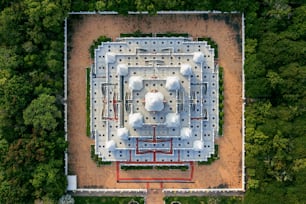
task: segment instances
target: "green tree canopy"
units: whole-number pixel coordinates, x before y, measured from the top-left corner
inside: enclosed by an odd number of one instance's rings
[[[56,105],[55,106],[56,98],[53,96],[48,95],[44,94],[41,94],[38,98],[33,100],[23,113],[23,117],[26,125],[32,125],[35,129],[40,130],[54,130],[57,126],[58,124],[57,119],[61,119],[61,113],[58,109]]]

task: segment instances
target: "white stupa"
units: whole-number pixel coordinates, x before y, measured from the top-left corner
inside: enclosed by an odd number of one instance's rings
[[[169,127],[173,128],[175,127],[179,127],[180,125],[180,115],[176,113],[168,113],[166,116],[166,126]]]
[[[202,52],[195,52],[193,56],[193,61],[198,64],[205,62],[204,61],[204,56]]]
[[[109,52],[107,54],[106,52],[105,58],[106,64],[113,63],[116,61],[116,57],[115,53]]]
[[[129,133],[128,134],[128,129],[124,127],[125,128],[118,128],[117,131],[117,135],[120,139],[124,140],[128,139]]]
[[[107,150],[111,151],[116,149],[116,144],[114,140],[111,140],[107,141],[105,145],[106,149],[109,149]]]
[[[140,113],[133,113],[129,115],[129,125],[134,128],[139,128],[143,126],[143,115]]]
[[[170,91],[174,91],[180,89],[180,83],[179,78],[174,76],[169,76],[171,77],[167,77],[166,82],[166,86],[165,84],[166,89],[168,89]]]
[[[204,145],[203,141],[199,140],[195,140],[197,141],[194,141],[193,145],[193,149],[196,151],[200,151],[204,149]]]
[[[117,69],[117,74],[121,76],[126,76],[128,73],[128,66],[125,64],[118,64]]]
[[[180,69],[180,73],[184,76],[188,76],[192,74],[192,69],[190,65],[191,64],[182,64]]]
[[[181,135],[180,133],[181,139],[187,139],[191,137],[192,135],[192,130],[189,128],[184,127],[184,128],[181,129]]]
[[[129,83],[129,87],[131,90],[135,90],[138,91],[142,89],[143,87],[143,78],[139,76],[132,76],[131,78],[130,76]]]
[[[148,111],[160,111],[164,109],[164,97],[162,93],[160,92],[148,92],[145,96],[145,109]]]

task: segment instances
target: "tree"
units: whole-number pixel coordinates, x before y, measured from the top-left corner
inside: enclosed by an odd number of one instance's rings
[[[32,125],[35,129],[40,130],[54,130],[57,126],[58,124],[57,119],[61,119],[61,113],[58,109],[55,104],[56,100],[55,97],[44,94],[41,94],[38,98],[33,100],[30,105],[26,108],[23,114],[24,121],[26,125]]]
[[[64,194],[67,183],[65,175],[63,173],[63,169],[62,171],[63,166],[62,161],[56,160],[51,160],[46,164],[39,164],[36,168],[33,174],[33,179],[30,180],[30,183],[33,185],[34,189],[33,195],[34,194],[36,198],[40,198],[41,199],[45,197],[53,200],[56,201],[59,199],[59,195],[60,195]]]

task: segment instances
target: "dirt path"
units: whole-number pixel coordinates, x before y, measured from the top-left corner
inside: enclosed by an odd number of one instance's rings
[[[146,197],[146,204],[163,204],[164,202],[163,200],[164,196],[164,192],[163,194],[162,189],[150,189],[148,192],[147,196]]]
[[[224,67],[225,99],[225,113],[224,136],[218,139],[220,159],[211,165],[205,166],[196,166],[194,173],[194,183],[164,183],[163,188],[202,188],[215,187],[223,185],[233,188],[241,188],[241,160],[242,146],[241,142],[242,110],[241,54],[236,40],[237,34],[233,27],[225,23],[225,21],[210,17],[208,19],[202,15],[178,15],[144,16],[137,15],[131,16],[103,15],[87,15],[81,19],[73,21],[73,25],[74,31],[72,39],[72,48],[70,55],[68,73],[68,86],[69,90],[68,101],[68,111],[69,169],[69,173],[77,175],[78,181],[78,187],[119,188],[137,188],[146,189],[146,183],[117,183],[116,178],[116,165],[110,166],[97,167],[90,158],[90,145],[95,143],[86,136],[86,82],[85,68],[91,65],[88,49],[92,42],[100,36],[105,35],[115,39],[122,33],[129,33],[138,30],[155,33],[162,32],[171,32],[188,33],[195,37],[209,36],[219,45],[219,64]]]

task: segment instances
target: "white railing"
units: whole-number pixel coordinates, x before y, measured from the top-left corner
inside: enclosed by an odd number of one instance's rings
[[[243,102],[242,107],[242,187],[244,191],[246,187],[245,178],[245,115],[244,117],[245,111],[245,77],[244,72],[245,50],[245,24],[244,13],[242,13],[242,98]]]
[[[211,13],[215,14],[219,14],[224,13],[224,14],[228,13],[232,14],[241,13],[238,11],[225,12],[214,10],[210,11],[157,11],[156,14],[211,14]],[[115,11],[73,11],[68,13],[70,15],[81,15],[79,14],[88,15],[92,15],[96,14],[105,15],[116,15],[119,13]],[[139,14],[149,14],[149,12],[147,11],[128,11],[128,14],[132,15]]]
[[[227,188],[222,188],[220,189],[163,189],[162,191],[165,193],[175,193],[173,194],[182,193],[221,193],[231,193],[244,192],[244,189],[242,188],[231,188],[233,189]]]
[[[104,189],[88,188],[79,188],[74,191],[75,192],[82,192],[87,193],[85,192],[91,193],[95,192],[100,193],[141,193],[145,194],[147,193],[147,189]]]
[[[64,125],[65,137],[65,141],[68,141],[68,129],[67,125],[68,121],[68,114],[67,91],[67,70],[67,18],[65,18],[64,25]],[[68,175],[68,155],[67,150],[66,148],[65,155],[65,165],[64,167],[65,175]]]
[[[78,14],[89,15],[97,14],[108,15],[115,15],[119,13],[115,11],[79,11],[75,12],[73,11],[68,13],[70,15],[80,15]]]

